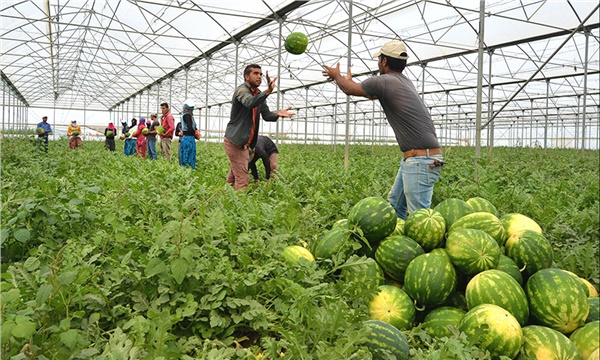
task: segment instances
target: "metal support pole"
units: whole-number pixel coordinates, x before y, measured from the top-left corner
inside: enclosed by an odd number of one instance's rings
[[[349,164],[349,140],[350,122],[350,96],[346,94],[346,116],[345,139],[345,148],[344,165],[344,169],[347,169]],[[347,68],[351,67],[352,63],[351,53],[352,43],[352,20],[353,0],[349,0],[348,19],[348,30],[347,53]]]
[[[282,108],[281,103],[282,105],[280,93],[281,74],[282,46],[282,26],[284,18],[276,18],[279,25],[278,30],[279,34],[278,39],[278,49],[277,72],[277,102],[276,107],[277,111]],[[275,143],[279,145],[279,120],[277,120],[275,125],[276,127],[276,139]]]
[[[587,91],[587,79],[589,58],[589,31],[585,29],[585,52],[584,75],[583,103],[582,118],[582,143],[581,152],[583,156],[585,147],[585,139],[586,117]]]
[[[485,11],[485,0],[480,0],[479,26],[478,39],[479,48],[478,51],[478,61],[477,84],[477,97],[476,114],[475,155],[475,164],[477,164],[477,160],[480,156],[481,146],[481,121],[482,99],[483,75],[483,59],[485,42],[484,44],[484,33],[485,25],[484,27]],[[475,166],[475,181],[478,180],[477,166]]]
[[[548,127],[548,122],[549,112],[548,114],[549,108],[549,97],[550,81],[546,79],[546,85],[547,83],[546,90],[546,110],[545,115],[544,136],[544,149],[547,149],[547,145]]]
[[[531,99],[530,100],[530,142],[529,140],[530,147],[533,147],[533,101],[535,100]]]
[[[209,109],[208,105],[209,99],[209,71],[210,59],[208,56],[206,59],[206,71],[205,92],[205,107],[206,105],[205,117],[204,141],[204,143],[208,142],[208,138],[209,118]]]
[[[492,73],[492,65],[493,49],[487,52],[489,56],[488,73],[488,93],[487,116],[487,121],[491,120],[493,105],[493,96]],[[487,130],[487,139],[488,153],[491,153],[491,150],[493,147],[494,138],[491,135],[491,126]]]
[[[307,144],[308,134],[308,90],[309,90],[307,86],[305,89],[306,90],[305,103],[305,140],[304,144],[306,145]]]

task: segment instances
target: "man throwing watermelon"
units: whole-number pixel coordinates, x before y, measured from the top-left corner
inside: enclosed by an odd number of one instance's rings
[[[373,76],[360,83],[353,82],[350,67],[345,77],[341,75],[339,62],[335,68],[324,65],[323,75],[334,81],[345,94],[366,97],[370,99],[378,99],[394,132],[403,155],[395,181],[388,195],[388,199],[399,218],[406,219],[407,215],[419,209],[430,208],[434,185],[440,175],[441,167],[444,163],[440,146],[431,117],[425,105],[411,82],[402,72],[406,66],[408,57],[406,46],[402,41],[391,41],[386,43],[372,56],[378,59],[379,76]]]

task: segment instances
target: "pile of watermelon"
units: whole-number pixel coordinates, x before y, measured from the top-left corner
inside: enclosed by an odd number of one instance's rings
[[[597,289],[588,281],[568,271],[557,268],[553,261],[552,245],[544,236],[541,227],[531,218],[522,214],[511,213],[500,216],[496,207],[486,199],[478,197],[465,201],[453,198],[444,200],[432,209],[421,209],[410,214],[405,221],[396,217],[394,210],[384,198],[368,197],[355,204],[345,219],[339,220],[313,244],[305,248],[284,249],[286,262],[294,264],[305,261],[323,264],[334,262],[343,264],[339,281],[359,283],[362,290],[372,291],[366,299],[371,320],[365,323],[366,332],[365,345],[372,353],[374,359],[387,359],[391,353],[398,359],[409,359],[408,343],[403,333],[417,327],[438,338],[451,336],[453,327],[464,333],[494,358],[505,357],[513,359],[598,359],[600,343],[600,300]]]

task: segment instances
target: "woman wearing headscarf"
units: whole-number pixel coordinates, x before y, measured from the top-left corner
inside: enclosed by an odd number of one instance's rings
[[[115,151],[115,141],[116,129],[113,123],[109,122],[108,126],[105,129],[104,134],[106,139],[105,140],[105,149],[107,149],[111,151]]]
[[[81,128],[80,127],[76,122],[76,120],[73,120],[69,126],[67,130],[67,136],[71,137],[70,138],[69,141],[69,145],[71,149],[75,149],[81,147],[82,147],[82,140],[80,136],[81,132]]]
[[[146,129],[146,118],[139,118],[138,126],[133,136],[136,137],[136,152],[138,157],[146,159],[147,146],[145,133],[144,135],[142,130]]]
[[[131,137],[131,132],[134,131],[137,124],[137,119],[133,118],[131,121],[131,126],[126,129],[125,138],[124,154],[127,156],[136,154],[136,140]]]
[[[186,101],[183,107],[183,113],[181,118],[182,130],[182,136],[180,140],[179,151],[179,164],[182,166],[189,166],[194,170],[196,167],[196,145],[195,132],[197,128],[196,124],[193,118],[194,105],[190,105],[191,101]]]

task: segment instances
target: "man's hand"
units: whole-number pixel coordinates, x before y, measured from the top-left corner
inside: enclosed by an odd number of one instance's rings
[[[335,81],[336,77],[340,76],[340,63],[338,62],[336,67],[330,67],[326,65],[322,65],[324,69],[322,73],[324,77],[330,77],[328,78]]]
[[[292,109],[292,107],[288,107],[287,109],[283,109],[278,111],[276,114],[276,116],[286,118],[292,118],[296,115],[295,114],[288,111]]]
[[[267,94],[271,94],[273,91],[274,90],[277,78],[278,77],[275,77],[271,80],[269,76],[268,71],[266,71],[265,74],[266,79],[268,86],[267,90],[266,91]]]

